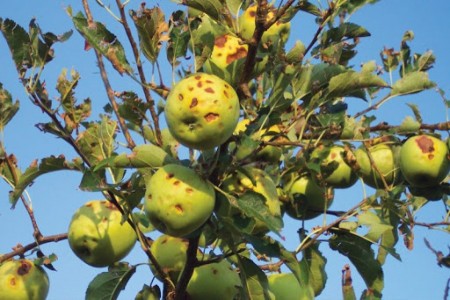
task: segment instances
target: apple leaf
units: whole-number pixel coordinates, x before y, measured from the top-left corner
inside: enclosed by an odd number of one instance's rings
[[[343,40],[352,39],[362,37],[367,37],[371,34],[364,28],[356,24],[352,23],[341,23],[338,27],[334,27],[328,30],[329,31],[324,31],[321,37],[321,47],[326,47],[332,43],[339,42]]]
[[[179,65],[178,58],[186,56],[191,36],[188,29],[189,25],[184,22],[186,17],[184,11],[177,11],[172,14],[171,19],[172,20],[171,29],[169,33],[169,39],[167,49],[166,49],[168,61],[173,67]]]
[[[319,250],[319,244],[314,244],[303,251],[303,259],[308,266],[309,270],[309,281],[314,291],[314,295],[317,297],[323,290],[327,281],[327,275],[325,271],[325,267],[327,260]]]
[[[396,128],[396,132],[400,134],[411,133],[413,133],[417,132],[420,128],[421,124],[410,116],[406,116],[403,120],[401,124]]]
[[[141,49],[146,58],[151,62],[155,63],[158,57],[162,41],[167,40],[168,36],[164,34],[169,30],[168,25],[165,21],[165,17],[163,12],[158,6],[149,9],[142,6],[139,11],[130,10],[130,15],[137,29]]]
[[[345,1],[343,5],[342,3],[341,9],[345,9],[345,10],[348,14],[352,14],[353,13],[357,10],[368,4],[373,4],[379,1],[380,0],[354,0],[352,1]]]
[[[257,300],[269,300],[270,298],[268,291],[269,291],[268,282],[267,276],[265,274],[258,265],[257,265],[251,260],[240,255],[236,257],[238,257],[238,263],[244,287],[245,287],[244,292],[247,296],[246,299]]]
[[[30,44],[30,39],[28,34],[23,27],[17,24],[11,19],[6,19],[4,20],[0,19],[0,27],[3,34],[10,49],[12,56],[14,62],[19,73],[22,73],[23,68],[30,68],[32,65],[31,51]]]
[[[105,116],[100,122],[90,123],[87,125],[87,129],[79,134],[76,140],[76,143],[80,150],[87,158],[92,165],[96,164],[101,161],[107,158],[112,156],[114,148],[115,143],[114,139],[116,133],[117,125],[116,121],[114,121]]]
[[[311,276],[308,264],[306,260],[298,261],[295,253],[289,251],[283,248],[281,251],[281,259],[284,261],[286,265],[296,277],[302,288],[302,294],[297,296],[297,299],[306,300],[310,300],[314,299],[314,291],[311,280]]]
[[[20,104],[18,100],[17,100],[13,103],[11,94],[5,89],[3,87],[2,83],[0,83],[0,130],[1,132],[6,125],[15,115],[19,109]]]
[[[265,198],[261,194],[248,190],[243,194],[239,196],[237,203],[241,211],[248,217],[257,219],[261,221],[273,232],[279,235],[281,230],[283,227],[283,221],[280,217],[273,216],[270,212],[268,207],[264,204]]]
[[[136,266],[130,266],[125,263],[120,263],[119,265],[115,266],[109,268],[108,272],[103,272],[97,275],[90,283],[87,289],[86,294],[86,300],[111,300],[116,299],[122,290],[123,290],[133,274],[134,274],[136,270]]]
[[[83,166],[78,161],[68,162],[63,155],[57,156],[59,157],[52,156],[41,160],[39,164],[37,160],[36,160],[27,168],[23,174],[19,176],[18,180],[15,184],[14,190],[10,193],[9,198],[13,208],[14,208],[19,198],[22,194],[25,189],[38,177],[44,174],[51,172],[65,170],[70,170],[79,171],[83,170]]]
[[[367,88],[382,87],[387,87],[388,85],[385,81],[378,76],[370,72],[357,72],[350,70],[348,71],[337,75],[331,78],[329,84],[327,97],[331,98],[336,97],[342,97],[351,95],[357,91],[362,90]],[[365,97],[362,99],[366,100]]]
[[[205,13],[213,19],[217,21],[223,16],[224,10],[225,9],[224,4],[225,1],[213,0],[187,0],[182,2],[184,3],[182,4],[188,5],[187,6],[195,9]]]
[[[73,22],[76,29],[83,37],[89,45],[94,48],[110,61],[113,67],[121,74],[125,73],[130,74],[132,73],[132,69],[126,58],[125,50],[117,37],[106,28],[105,25],[99,22],[95,22],[89,23],[82,13],[83,12],[79,12],[75,15],[73,15],[70,6],[67,11]]]
[[[369,227],[369,232],[364,236],[368,239],[374,243],[377,243],[383,234],[387,231],[392,229],[392,225],[386,223],[376,214],[370,211],[365,211],[357,215],[359,225],[363,225]]]
[[[374,252],[371,248],[372,243],[365,239],[357,235],[345,232],[336,232],[329,240],[330,248],[349,258],[349,259],[356,268],[360,275],[361,275],[369,290],[373,291],[374,295],[381,298],[381,292],[384,286],[383,271],[379,262],[375,257]]]
[[[420,92],[424,90],[429,89],[435,87],[435,83],[429,80],[428,74],[424,72],[420,71],[416,71],[407,74],[403,77],[395,82],[392,87],[392,89],[389,95],[391,97],[395,96],[412,94]]]
[[[62,116],[66,125],[65,128],[68,132],[72,132],[79,127],[80,123],[87,119],[91,113],[91,100],[86,98],[82,104],[76,104],[77,101],[74,95],[74,90],[76,87],[80,78],[79,74],[75,70],[71,71],[71,80],[66,78],[67,74],[67,70],[63,69],[58,79],[56,88],[60,94],[59,100],[64,111]]]

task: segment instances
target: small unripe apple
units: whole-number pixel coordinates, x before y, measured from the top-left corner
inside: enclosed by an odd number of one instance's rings
[[[267,276],[269,285],[269,289],[275,297],[274,299],[279,300],[288,300],[297,299],[302,293],[302,289],[297,279],[293,273],[274,273],[276,274],[271,274]]]
[[[203,300],[207,299],[222,300],[226,300],[235,299],[242,287],[241,281],[239,275],[229,262],[225,260],[221,260],[220,262],[212,263],[200,266],[195,268],[187,287],[187,292],[189,295],[189,299],[194,300]]]
[[[382,177],[388,186],[398,183],[401,177],[401,173],[399,165],[399,160],[400,146],[396,145],[390,145],[383,143],[367,148],[372,159],[372,164],[366,149],[362,148],[358,148],[354,153],[358,164],[360,168],[358,172],[366,184],[374,188],[385,188]]]
[[[415,187],[428,187],[437,185],[448,175],[450,168],[449,155],[449,151],[446,143],[435,137],[427,135],[420,135],[409,138],[402,146],[400,152],[400,167],[403,175],[407,182]]]
[[[154,241],[151,246],[151,251],[162,270],[167,273],[173,282],[177,282],[178,278],[185,266],[187,257],[186,255],[188,247],[188,240],[174,237],[163,234],[156,239]],[[160,279],[161,279],[155,271],[154,275]]]
[[[241,39],[235,36],[228,34],[227,34],[216,37],[213,50],[210,59],[213,63],[219,67],[224,69],[234,61],[247,56],[248,48],[247,44],[243,44]]]
[[[184,166],[175,164],[168,164],[159,169],[149,180],[146,184],[145,204],[145,210],[152,224],[160,231],[166,234],[176,237],[181,237],[189,235],[201,227],[208,219],[211,215],[215,204],[215,192],[212,184],[198,175],[194,170]]]
[[[333,200],[334,195],[332,189],[323,187],[318,185],[315,180],[308,176],[302,176],[293,182],[288,192],[290,200],[285,205],[286,213],[294,219],[302,220],[306,220],[314,218],[322,214],[325,210],[329,208]]]
[[[73,216],[69,226],[68,235],[68,239],[70,247],[73,251],[81,260],[90,265],[96,267],[106,267],[124,258],[132,249],[136,243],[137,237],[134,230],[129,223],[123,220],[123,216],[116,206],[106,200],[94,200],[88,202],[78,209]]]
[[[18,260],[11,260],[4,262],[0,265],[0,299],[9,300],[42,300],[46,299],[49,289],[49,281],[48,276],[42,267],[35,265],[32,261],[25,259],[20,259]]]
[[[283,22],[279,20],[272,25],[267,31],[265,31],[262,37],[262,42],[265,44],[274,44],[280,41],[283,45],[289,37],[290,31],[290,22]],[[240,17],[239,20],[240,32],[241,36],[245,39],[251,39],[254,33],[256,27],[255,18],[256,20],[257,6],[253,5],[248,7]],[[271,5],[265,21],[268,21],[275,17],[276,11]]]
[[[350,166],[344,161],[345,148],[341,146],[335,145],[328,147],[321,145],[312,152],[311,157],[313,159],[319,160],[320,164],[322,178],[326,183],[335,188],[346,188],[350,187],[355,184],[358,178],[356,174]]]
[[[239,103],[239,99],[235,90],[226,81],[212,74],[200,73],[196,73],[181,80],[173,87],[166,100],[165,113],[168,127],[174,138],[182,144],[188,147],[201,150],[208,150],[220,145],[226,141],[232,134],[238,122],[240,108]]]

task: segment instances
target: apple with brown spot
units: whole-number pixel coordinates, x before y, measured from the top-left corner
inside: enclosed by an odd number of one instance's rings
[[[81,260],[90,265],[96,267],[106,267],[124,258],[132,249],[137,241],[137,237],[134,230],[128,222],[124,222],[122,214],[114,204],[106,200],[94,200],[86,203],[77,210],[73,216],[68,229],[68,237],[69,245],[72,250]]]
[[[449,151],[446,143],[435,137],[428,135],[419,135],[409,138],[402,146],[400,152],[400,168],[404,177],[408,183],[415,187],[428,187],[438,185],[448,175],[450,168],[449,155]]]
[[[198,175],[194,170],[184,166],[175,164],[169,164],[162,167],[156,171],[146,184],[145,204],[145,210],[150,220],[156,229],[166,234],[176,237],[181,237],[189,235],[201,227],[208,219],[211,215],[215,204],[215,192],[212,184]]]
[[[246,57],[248,50],[248,46],[239,38],[235,36],[229,34],[226,34],[216,37],[213,50],[211,54],[210,60],[216,65],[221,68],[225,68],[233,62],[239,59]]]
[[[49,289],[49,279],[47,274],[42,267],[35,265],[31,260],[25,259],[21,259],[17,260],[11,260],[4,262],[0,265],[0,299],[11,300],[21,300],[25,299],[34,300],[42,300],[46,299]]]
[[[203,73],[196,73],[181,80],[173,87],[166,100],[165,114],[168,127],[174,138],[182,144],[188,147],[201,150],[208,150],[220,145],[226,141],[232,134],[238,122],[240,108],[239,103],[239,99],[236,92],[230,84],[215,75]]]

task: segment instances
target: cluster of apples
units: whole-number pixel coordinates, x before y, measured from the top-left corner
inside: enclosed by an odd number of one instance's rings
[[[317,176],[305,175],[288,178],[285,188],[289,198],[284,207],[288,215],[296,219],[304,220],[311,219],[321,214],[328,209],[333,201],[333,188],[350,188],[360,177],[367,186],[377,189],[389,188],[404,181],[412,194],[432,200],[442,199],[443,193],[440,185],[447,176],[450,170],[450,157],[448,144],[434,136],[422,134],[408,138],[403,144],[396,142],[381,142],[368,147],[363,146],[353,151],[337,144],[327,147],[320,146],[311,153],[310,159],[320,163],[320,171]]]

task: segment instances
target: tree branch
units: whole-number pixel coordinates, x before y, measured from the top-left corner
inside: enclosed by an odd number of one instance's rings
[[[131,46],[135,60],[144,95],[146,100],[149,105],[149,108],[153,123],[155,131],[155,135],[158,143],[160,146],[162,143],[162,139],[159,122],[159,118],[157,113],[155,109],[155,103],[149,91],[146,87],[147,83],[140,56],[137,44],[134,38],[128,23],[124,9],[124,5],[120,0],[116,0],[116,3],[120,12],[121,22],[125,31]]]
[[[42,237],[44,236],[42,236],[34,242],[26,245],[27,246],[23,246],[19,244],[15,247],[13,251],[0,256],[0,263],[12,258],[13,257],[18,255],[22,255],[31,250],[39,246],[47,243],[56,242],[67,239],[67,233],[61,233],[63,234],[59,234]]]

